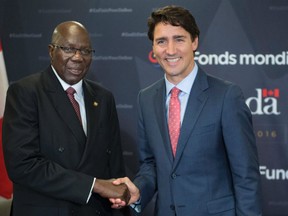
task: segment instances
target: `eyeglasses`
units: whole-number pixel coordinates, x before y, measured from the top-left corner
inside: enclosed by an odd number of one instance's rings
[[[80,49],[73,47],[67,47],[54,44],[49,44],[52,46],[56,48],[59,48],[66,54],[72,55],[71,56],[76,54],[77,50],[78,51],[80,52],[82,56],[88,56],[92,54],[93,53],[95,53],[95,50],[91,49]]]

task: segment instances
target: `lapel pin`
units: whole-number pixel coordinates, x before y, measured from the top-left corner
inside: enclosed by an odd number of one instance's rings
[[[93,103],[93,106],[97,107],[98,105],[98,104],[95,100]]]

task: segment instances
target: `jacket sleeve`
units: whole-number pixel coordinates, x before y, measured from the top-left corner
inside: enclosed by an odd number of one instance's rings
[[[141,196],[141,209],[144,209],[147,205],[152,199],[157,189],[157,185],[156,168],[155,159],[152,152],[147,143],[148,139],[145,133],[145,124],[143,119],[141,107],[142,107],[141,104],[144,103],[141,99],[141,91],[138,96],[138,144],[139,154],[140,168],[134,180],[134,184],[139,188]]]
[[[248,215],[252,216],[261,215],[261,201],[260,176],[258,158],[255,138],[253,129],[251,113],[245,102],[242,92],[238,86],[230,85],[226,93],[223,108],[222,117],[223,135],[232,174],[234,191],[235,191],[236,203],[236,209],[237,215]]]

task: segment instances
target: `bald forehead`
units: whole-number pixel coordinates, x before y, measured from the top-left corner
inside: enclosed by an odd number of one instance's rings
[[[53,43],[57,43],[61,38],[65,38],[70,36],[73,35],[80,35],[88,38],[89,42],[90,41],[88,32],[84,26],[81,23],[73,21],[68,21],[66,22],[60,23],[54,30],[52,36],[51,42]]]
[[[81,23],[74,21],[68,21],[66,22],[60,23],[55,29],[55,31],[60,31],[70,29],[82,29],[86,31],[86,29]]]

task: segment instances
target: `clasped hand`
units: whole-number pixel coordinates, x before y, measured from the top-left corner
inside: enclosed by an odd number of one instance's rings
[[[112,204],[112,208],[120,208],[124,206],[129,205],[133,203],[134,203],[140,199],[140,192],[138,188],[136,186],[128,177],[123,177],[125,178],[119,178],[113,181],[113,184],[118,186],[124,184],[128,187],[129,192],[130,196],[129,202],[126,202],[125,200],[117,198],[114,198],[112,197],[109,199]]]
[[[104,180],[100,179],[96,179],[94,186],[93,191],[94,192],[100,195],[101,197],[111,199],[111,198],[114,199],[120,200],[126,204],[129,203],[131,195],[126,184],[122,183],[117,185],[112,183],[115,179]]]

